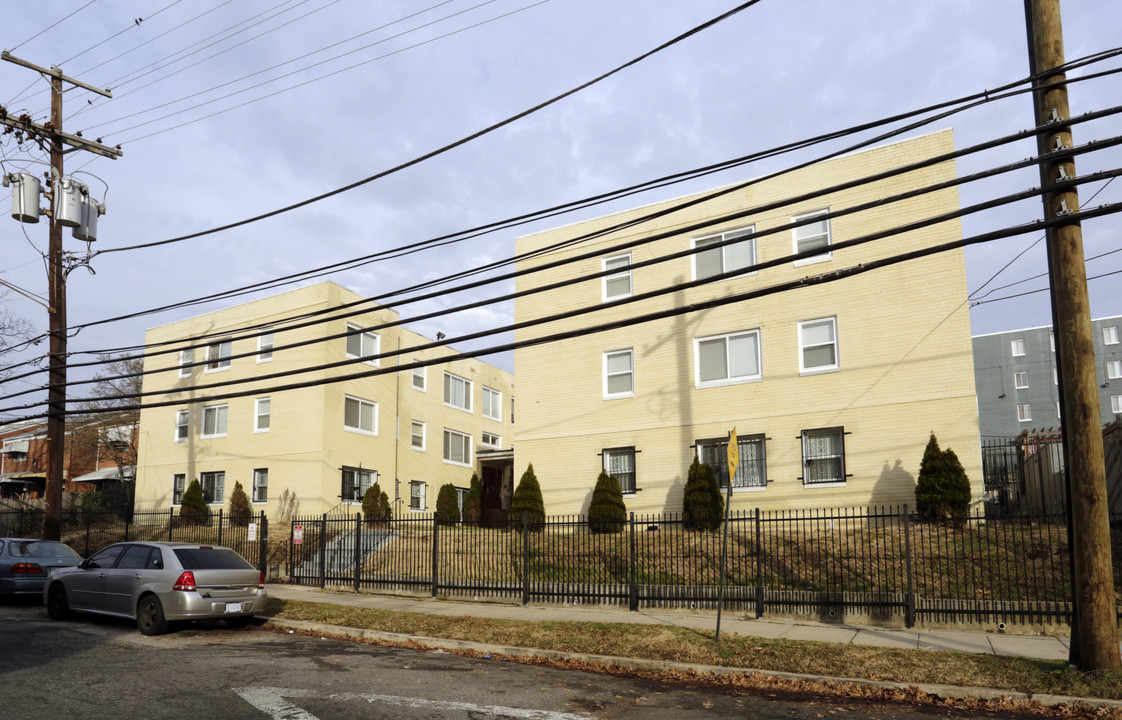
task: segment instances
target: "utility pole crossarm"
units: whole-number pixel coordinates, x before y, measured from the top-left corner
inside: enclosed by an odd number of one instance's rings
[[[5,108],[0,105],[0,124],[14,129],[21,130],[29,134],[47,138],[53,135],[59,137],[63,143],[77,149],[86,150],[113,159],[123,156],[123,151],[119,148],[107,146],[96,142],[90,141],[76,135],[56,130],[48,125],[42,125],[34,122],[26,115],[15,117],[10,116]]]

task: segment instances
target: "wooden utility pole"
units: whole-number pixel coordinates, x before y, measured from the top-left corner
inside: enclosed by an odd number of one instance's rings
[[[52,208],[48,214],[50,219],[48,253],[49,311],[49,363],[47,433],[48,444],[46,485],[44,495],[44,539],[59,540],[61,536],[61,506],[62,502],[65,431],[67,359],[67,333],[65,284],[67,271],[62,246],[62,226],[55,217],[56,200],[64,175],[63,168],[64,146],[91,151],[114,159],[122,154],[119,148],[112,148],[63,133],[62,93],[64,81],[110,98],[109,89],[100,89],[66,76],[57,68],[43,68],[15,57],[5,50],[0,58],[38,72],[51,80],[51,119],[48,125],[39,125],[26,116],[12,118],[5,112],[0,113],[0,123],[48,141],[50,145],[51,167]]]
[[[1077,220],[1051,229],[1047,234],[1057,360],[1062,368],[1062,412],[1069,487],[1073,568],[1073,632],[1071,658],[1082,670],[1104,670],[1122,667],[1112,574],[1109,517],[1096,368],[1081,226]],[[1059,0],[1026,0],[1035,89],[1036,126],[1052,124],[1048,131],[1040,135],[1042,189],[1076,175],[1074,159],[1049,161],[1046,152],[1072,146],[1066,76],[1057,70],[1065,63]],[[1046,220],[1079,211],[1078,193],[1074,186],[1063,191],[1047,192],[1042,196]]]

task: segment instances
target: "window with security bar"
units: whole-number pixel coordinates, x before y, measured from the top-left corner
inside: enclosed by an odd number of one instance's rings
[[[632,445],[631,447],[604,449],[602,453],[604,470],[610,475],[616,478],[623,494],[634,494],[636,490],[636,478],[635,449]]]
[[[377,480],[377,473],[373,470],[351,467],[342,467],[342,480],[341,499],[345,502],[360,502],[365,493]]]
[[[763,489],[767,487],[765,437],[762,433],[753,435],[738,436],[737,443],[739,458],[735,474],[732,480],[734,490],[743,489]],[[727,489],[729,482],[728,462],[727,457],[728,437],[698,440],[695,445],[699,460],[713,469],[718,478],[722,490]]]
[[[827,428],[804,430],[802,434],[803,464],[803,483],[808,486],[838,484],[846,482],[845,465],[844,431],[842,427]]]

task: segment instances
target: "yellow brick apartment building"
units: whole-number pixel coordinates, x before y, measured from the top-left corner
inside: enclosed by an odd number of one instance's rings
[[[138,509],[177,507],[188,484],[197,478],[212,509],[227,506],[236,481],[242,484],[256,511],[272,514],[285,490],[296,497],[301,514],[342,510],[358,512],[364,491],[376,484],[387,493],[397,514],[433,510],[439,486],[450,482],[465,493],[474,471],[484,480],[484,510],[497,510],[509,503],[512,469],[510,452],[513,375],[476,359],[456,359],[422,367],[377,373],[388,368],[446,357],[456,352],[448,347],[409,350],[433,341],[396,324],[399,315],[333,283],[325,282],[148,330],[143,391],[165,393],[146,397],[147,404],[172,403],[141,410],[135,504]],[[401,350],[398,357],[372,357]]]
[[[947,189],[855,214],[828,215],[868,201],[955,178],[954,161],[941,162],[899,176],[797,202],[789,199],[954,151],[949,129],[842,157],[760,182],[658,218],[573,244],[566,242],[700,197],[680,198],[517,239],[520,272],[584,255],[585,259],[518,277],[517,292],[573,280],[577,282],[518,298],[515,321],[522,323],[565,311],[596,310],[516,331],[516,341],[564,333],[563,342],[530,345],[514,352],[520,392],[514,448],[517,473],[532,463],[543,492],[547,515],[587,511],[598,472],[605,467],[620,480],[629,510],[641,513],[680,512],[687,471],[695,453],[719,470],[723,486],[729,482],[725,456],[729,431],[736,427],[740,462],[733,478],[732,509],[803,509],[914,503],[914,485],[930,431],[959,455],[980,500],[982,475],[963,251],[954,250],[829,282],[815,283],[677,315],[675,310],[807,278],[825,277],[873,260],[961,239],[960,223],[952,220],[851,248],[834,248],[838,243],[958,209],[957,190]],[[630,303],[633,296],[672,287],[671,293]],[[580,330],[614,321],[619,327],[587,335]],[[641,267],[633,266],[693,249],[699,252]],[[666,316],[638,324],[628,320],[661,310]],[[706,283],[705,278],[743,268],[747,272]],[[769,205],[773,207],[735,219],[720,218]],[[784,260],[775,266],[752,269],[772,260]]]

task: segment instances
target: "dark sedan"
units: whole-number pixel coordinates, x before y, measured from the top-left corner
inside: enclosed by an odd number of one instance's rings
[[[8,597],[18,595],[38,595],[42,593],[45,579],[54,571],[59,568],[75,566],[82,562],[81,556],[68,546],[61,542],[24,538],[0,538],[0,596]]]

